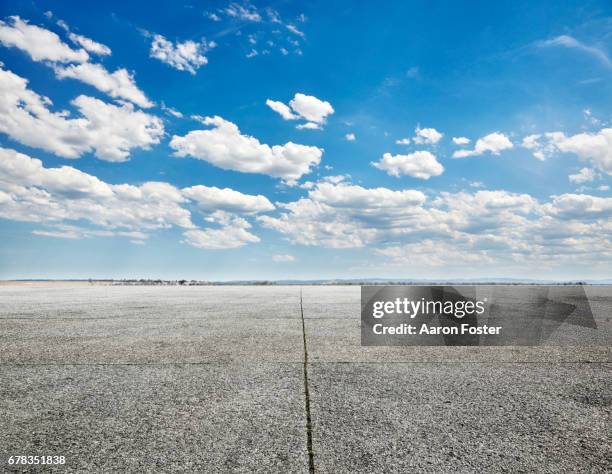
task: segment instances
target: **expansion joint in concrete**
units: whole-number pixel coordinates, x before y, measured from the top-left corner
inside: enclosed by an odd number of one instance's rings
[[[303,339],[303,347],[304,351],[303,364],[304,391],[305,397],[306,426],[307,448],[309,467],[309,473],[314,474],[315,472],[314,457],[312,435],[312,422],[310,406],[310,395],[308,373],[308,354],[306,333],[303,306],[302,291],[300,288],[300,308],[302,325]]]

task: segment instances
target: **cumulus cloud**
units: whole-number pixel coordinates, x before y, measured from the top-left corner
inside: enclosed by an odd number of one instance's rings
[[[283,211],[279,217],[261,216],[257,219],[266,227],[276,230],[289,238],[292,242],[304,245],[320,245],[333,248],[342,248],[361,247],[375,241],[392,227],[394,218],[414,220],[420,213],[421,206],[427,198],[420,191],[410,190],[395,191],[384,188],[366,188],[341,181],[337,183],[327,182],[318,182],[308,193],[308,198],[284,204],[278,203]]]
[[[106,56],[111,54],[111,49],[107,46],[82,35],[77,34],[70,32],[69,37],[72,42],[80,46],[84,49],[90,53],[102,56]]]
[[[597,178],[597,174],[593,169],[589,168],[582,168],[576,173],[568,176],[569,181],[576,184],[582,184],[593,181]]]
[[[125,69],[119,69],[112,73],[108,72],[105,67],[99,64],[90,63],[86,49],[92,53],[100,55],[107,55],[111,53],[108,47],[86,37],[72,33],[63,21],[58,22],[69,34],[70,39],[84,48],[75,51],[61,41],[58,35],[46,29],[29,24],[18,17],[10,17],[11,24],[0,21],[0,43],[6,46],[19,48],[29,54],[34,61],[43,61],[54,69],[56,76],[61,79],[66,78],[72,78],[90,85],[114,98],[128,100],[145,109],[154,105],[137,86],[132,75]]]
[[[70,118],[68,111],[52,112],[49,107],[53,104],[48,98],[38,95],[27,87],[27,80],[9,71],[0,69],[0,132],[7,134],[13,139],[31,147],[40,148],[66,158],[77,158],[85,153],[93,151],[98,158],[109,161],[124,161],[129,158],[130,150],[134,148],[147,148],[159,142],[164,132],[163,123],[159,118],[134,109],[132,105],[127,103],[120,106],[108,104],[98,99],[82,95],[73,100],[72,105],[80,112],[80,117]]]
[[[90,85],[114,98],[128,100],[144,108],[148,108],[154,105],[136,85],[133,76],[125,69],[119,69],[110,74],[101,64],[86,63],[77,65],[61,66],[54,66],[55,75],[60,79],[69,78],[75,79]]]
[[[438,131],[434,128],[423,128],[417,127],[415,130],[415,135],[413,141],[417,144],[435,144],[440,141],[443,136],[443,134]]]
[[[192,246],[199,248],[215,250],[238,248],[250,243],[260,242],[260,238],[248,231],[252,226],[243,218],[235,217],[225,224],[221,228],[201,229],[187,230],[184,234],[187,243]]]
[[[454,144],[459,145],[466,145],[470,143],[470,139],[466,137],[453,137],[452,140]]]
[[[270,99],[266,99],[266,105],[274,111],[281,115],[283,119],[288,120],[295,120],[299,118],[299,116],[291,111],[291,108],[282,102],[278,101],[274,101]]]
[[[279,205],[282,211],[279,217],[263,216],[258,218],[263,225],[276,230],[287,236],[292,242],[307,245],[320,245],[335,248],[360,247],[389,240],[427,235],[447,238],[459,232],[459,228],[468,229],[472,219],[490,220],[505,224],[504,218],[512,210],[521,210],[525,205],[525,198],[518,198],[513,204],[511,195],[483,194],[472,200],[470,208],[459,209],[450,194],[425,207],[426,197],[421,191],[411,190],[394,191],[384,188],[367,188],[342,182],[338,183],[320,182],[308,192],[308,198]],[[477,204],[484,208],[477,213],[473,212]],[[447,208],[451,204],[455,205],[453,209]]]
[[[307,123],[300,124],[295,127],[298,129],[306,129],[321,130],[322,128],[323,127],[319,124],[314,122],[305,122]]]
[[[388,258],[395,265],[411,266],[409,268],[422,267],[441,267],[445,268],[463,265],[467,266],[474,265],[480,265],[495,262],[486,249],[469,248],[469,245],[459,245],[455,242],[426,239],[421,241],[375,249],[376,254]],[[452,259],[448,257],[452,255]]]
[[[478,139],[473,150],[458,150],[453,153],[453,158],[460,158],[474,156],[478,156],[488,152],[494,155],[499,155],[501,151],[513,148],[513,145],[507,136],[502,133],[495,132]]]
[[[288,106],[282,102],[268,99],[265,104],[284,118],[282,119],[289,120],[303,119],[307,122],[296,127],[302,129],[305,128],[316,129],[321,128],[326,122],[328,116],[334,113],[334,109],[330,103],[319,99],[313,96],[307,95],[300,93],[296,93]]]
[[[321,124],[325,123],[327,116],[334,113],[334,109],[329,102],[320,100],[314,96],[307,95],[299,93],[296,93],[294,97],[290,102],[290,105],[293,110],[302,117],[307,120],[314,123]]]
[[[294,256],[287,254],[278,254],[272,256],[272,260],[275,262],[280,263],[294,262],[296,260]]]
[[[600,197],[583,194],[561,194],[563,195],[554,196],[552,202],[543,206],[544,212],[553,216],[557,217],[573,219],[607,219],[612,217],[612,197]]]
[[[560,152],[569,153],[574,153],[581,159],[589,162],[598,169],[612,176],[612,128],[603,128],[599,132],[593,133],[582,133],[567,137],[563,133],[559,132],[547,134],[551,144]]]
[[[345,135],[345,139],[348,141],[355,141],[356,139],[356,135],[353,133],[348,133]]]
[[[76,45],[80,46],[88,52],[96,55],[105,56],[110,55],[112,52],[109,47],[90,38],[71,32],[67,23],[62,20],[58,20],[57,25],[64,29],[68,34],[69,39]],[[46,16],[50,19],[54,16],[51,12],[51,15]]]
[[[47,168],[38,160],[10,149],[0,148],[0,190],[6,198],[0,202],[0,217],[13,220],[54,223],[86,221],[97,227],[106,229],[149,230],[176,226],[186,228],[193,228],[189,211],[181,207],[186,200],[177,189],[166,183],[149,182],[139,186],[125,184],[115,185],[106,183],[93,176],[71,167]]]
[[[277,145],[271,146],[261,143],[254,137],[242,134],[236,125],[220,117],[216,116],[203,118],[203,123],[214,127],[210,129],[190,131],[186,136],[173,136],[170,145],[175,151],[175,156],[184,157],[189,156],[206,161],[221,168],[249,173],[259,173],[283,179],[286,183],[293,184],[302,176],[309,173],[312,167],[319,164],[323,150],[317,147],[297,144],[290,142],[283,145]]]
[[[411,143],[411,142],[410,138],[403,138],[395,141],[396,144],[401,145],[407,145]]]
[[[57,34],[46,29],[30,24],[22,19],[18,16],[10,16],[8,22],[0,21],[0,43],[7,47],[14,47],[20,49],[25,52],[35,61],[49,61],[61,63],[82,63],[88,61],[89,56],[84,49],[74,50],[61,41]]]
[[[569,262],[580,265],[609,264],[612,259],[609,243],[612,233],[609,221],[612,210],[612,198],[565,194],[543,203],[529,195],[499,190],[479,190],[475,192],[440,193],[429,201],[424,194],[414,190],[395,191],[383,188],[369,189],[341,181],[337,183],[321,182],[313,184],[306,197],[293,202],[277,203],[279,215],[267,215],[257,218],[264,226],[277,231],[294,244],[340,248],[374,246],[378,254],[389,258],[388,265],[421,265],[425,270],[434,265],[460,266],[473,263],[495,263],[498,269],[507,264],[523,269],[530,263],[536,267],[561,265]]]
[[[275,208],[273,204],[263,195],[249,195],[227,188],[208,187],[201,185],[183,188],[183,194],[196,203],[200,209],[211,212],[218,211],[240,214],[252,214],[269,211]]]
[[[597,169],[612,176],[612,128],[603,128],[597,132],[587,133],[581,133],[569,136],[562,132],[550,132],[543,134],[536,134],[525,137],[522,142],[522,146],[533,151],[534,156],[539,159],[544,159],[554,153],[571,153],[577,155],[581,160],[589,162]]]
[[[339,180],[329,180],[318,183],[315,189],[309,192],[309,196],[318,202],[343,208],[365,208],[376,209],[393,208],[399,206],[413,206],[422,204],[426,199],[424,194],[420,191],[410,190],[394,191],[383,187],[375,188],[364,188],[360,186],[346,183],[343,177]]]
[[[380,161],[371,163],[375,167],[386,172],[392,176],[399,177],[402,175],[406,175],[421,179],[427,180],[433,176],[437,176],[443,173],[444,167],[439,163],[434,155],[428,151],[416,151],[406,155],[391,155],[389,152],[384,154]]]
[[[198,185],[182,189],[163,182],[147,182],[138,186],[127,184],[110,184],[72,167],[46,168],[41,161],[10,149],[0,148],[0,218],[21,221],[37,222],[47,225],[49,229],[36,229],[35,235],[70,239],[113,236],[126,237],[140,242],[147,238],[150,231],[176,227],[184,229],[187,243],[196,247],[215,249],[237,247],[260,239],[247,230],[252,227],[244,217],[272,210],[274,206],[262,195],[252,196],[227,188],[222,189]],[[193,222],[190,207],[197,209],[206,222],[217,227],[198,228]],[[83,222],[89,223],[88,227],[83,227]]]
[[[205,54],[208,50],[216,46],[214,42],[209,43],[204,40],[199,43],[189,40],[182,42],[173,43],[169,41],[162,35],[156,34],[153,38],[150,51],[150,56],[180,71],[186,71],[194,75],[200,67],[207,64],[208,60]]]

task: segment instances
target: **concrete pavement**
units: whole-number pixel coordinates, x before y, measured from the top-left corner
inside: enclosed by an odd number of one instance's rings
[[[65,455],[67,463],[59,469],[68,472],[309,472],[311,462],[316,472],[475,472],[479,471],[606,472],[612,452],[610,445],[611,375],[610,347],[603,345],[528,348],[394,347],[360,347],[360,287],[303,287],[300,305],[300,287],[115,287],[82,286],[0,286],[0,468],[6,470],[9,455]],[[598,299],[593,311],[600,328],[608,331],[611,311]],[[308,452],[307,412],[312,420],[312,451]],[[308,376],[309,400],[304,399],[304,375]],[[309,355],[304,374],[304,339]]]

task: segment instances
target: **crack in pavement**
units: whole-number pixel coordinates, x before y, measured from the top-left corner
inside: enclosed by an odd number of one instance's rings
[[[304,385],[306,419],[307,448],[309,464],[309,474],[315,474],[314,456],[312,437],[312,423],[310,407],[310,396],[308,378],[308,355],[304,314],[303,309],[302,290],[300,287],[300,307],[302,326],[303,337],[304,359],[303,363]]]

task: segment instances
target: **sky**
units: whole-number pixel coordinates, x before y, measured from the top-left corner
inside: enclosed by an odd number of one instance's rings
[[[200,280],[370,278],[454,279],[467,278],[606,279],[612,277],[612,5],[609,1],[398,2],[322,1],[230,2],[102,2],[18,1],[0,3],[0,278],[155,278]]]

